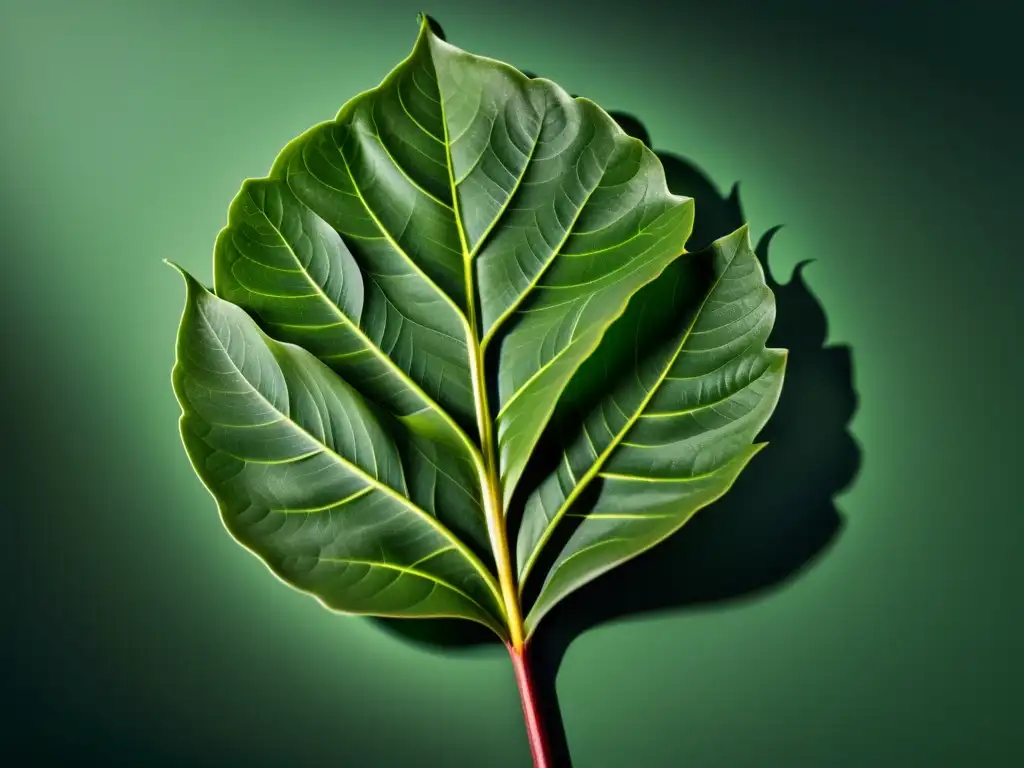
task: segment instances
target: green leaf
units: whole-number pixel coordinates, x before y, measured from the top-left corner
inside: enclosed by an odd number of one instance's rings
[[[219,235],[215,249],[215,289],[218,295],[243,307],[259,319],[264,330],[276,338],[305,347],[366,396],[390,411],[408,427],[401,449],[408,464],[411,498],[445,522],[476,550],[489,553],[490,547],[481,501],[483,466],[479,451],[460,424],[473,419],[467,349],[461,317],[379,234],[372,240],[352,240],[354,251],[370,256],[364,273],[342,235],[298,198],[286,182],[273,178],[247,181],[229,209],[229,224]],[[325,216],[336,216],[347,238],[359,222],[358,213],[341,208],[335,213],[327,206]],[[293,142],[275,166],[283,176],[304,140]]]
[[[172,381],[182,410],[181,435],[194,468],[215,498],[228,531],[283,580],[339,611],[401,617],[460,617],[493,628],[512,652],[538,765],[547,760],[524,654],[527,636],[555,603],[588,580],[656,544],[724,492],[761,446],[753,442],[778,399],[786,354],[765,348],[775,304],[743,229],[695,255],[683,250],[693,225],[693,201],[670,193],[658,158],[594,103],[497,61],[465,52],[440,39],[424,16],[412,52],[377,86],[348,101],[333,119],[313,127],[286,146],[265,178],[244,181],[215,244],[213,294],[189,276]],[[524,624],[523,585],[548,560],[539,592]],[[518,522],[517,570],[509,544],[509,525]]]
[[[745,227],[699,253],[683,255],[657,281],[638,293],[599,349],[580,371],[577,386],[570,389],[558,421],[563,430],[561,462],[528,499],[518,541],[521,586],[535,564],[545,544],[565,517],[577,525],[555,559],[526,621],[527,635],[559,600],[604,572],[652,547],[682,526],[692,515],[725,493],[750,459],[764,446],[752,443],[778,402],[787,352],[764,347],[775,318],[775,304]],[[579,502],[586,491],[592,495],[584,509]]]
[[[334,119],[312,127],[285,147],[265,178],[245,180],[214,246],[213,293],[182,270],[187,288],[173,375],[185,452],[217,504],[226,529],[283,581],[339,611],[401,617],[455,616],[492,628],[510,649],[537,765],[550,764],[524,654],[527,639],[554,604],[599,574],[657,544],[724,493],[762,446],[754,441],[779,399],[786,352],[764,347],[774,320],[774,301],[744,228],[697,254],[684,253],[693,223],[693,201],[670,193],[662,165],[641,141],[630,137],[596,104],[498,61],[462,51],[439,38],[425,15],[413,50],[378,86],[347,101]],[[537,600],[524,605],[526,579],[536,570]],[[508,527],[517,523],[516,569]]]
[[[377,87],[346,103],[335,120],[315,127],[286,147],[266,179],[247,182],[231,207],[228,225],[217,242],[215,265],[217,294],[251,311],[271,335],[305,346],[368,396],[399,414],[429,410],[452,450],[464,455],[458,483],[480,495],[468,467],[474,460],[467,433],[488,443],[496,430],[502,504],[505,508],[564,386],[638,287],[654,278],[682,249],[692,227],[692,201],[669,194],[659,162],[642,143],[627,136],[607,114],[587,99],[573,99],[551,81],[528,78],[508,65],[461,51],[436,37],[425,22],[412,53]],[[485,399],[484,359],[491,342],[499,344],[495,426]]]
[[[409,500],[407,481],[392,430],[402,430],[308,352],[268,338],[241,309],[212,295],[185,272],[187,303],[181,320],[173,378],[175,392],[182,407],[181,434],[195,470],[218,503],[225,526],[238,541],[261,557],[279,578],[319,598],[326,606],[347,612],[397,616],[454,616],[478,621],[504,634],[504,618],[497,586],[487,569],[442,523]]]

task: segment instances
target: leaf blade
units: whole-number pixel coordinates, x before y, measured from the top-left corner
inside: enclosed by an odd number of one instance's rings
[[[692,201],[669,193],[659,161],[641,142],[626,135],[609,115],[588,99],[573,98],[550,80],[531,79],[506,64],[470,54],[429,35],[444,120],[444,137],[449,156],[454,205],[467,258],[472,262],[480,309],[472,312],[484,351],[510,323],[515,326],[501,341],[498,380],[498,452],[503,510],[507,507],[526,464],[569,378],[595,347],[603,330],[622,312],[631,293],[653,278],[682,250],[692,227]]]
[[[412,52],[377,86],[348,101],[334,117],[289,142],[264,179],[247,180],[234,200],[214,251],[215,292],[229,303],[217,309],[234,323],[210,369],[175,369],[175,389],[183,406],[182,435],[197,472],[214,495],[245,497],[249,506],[230,510],[239,541],[252,543],[275,573],[326,602],[379,615],[459,615],[486,623],[519,647],[522,643],[521,587],[556,528],[579,522],[556,557],[527,622],[529,632],[556,602],[598,574],[654,545],[722,493],[758,449],[748,428],[772,411],[785,364],[772,350],[728,347],[771,328],[775,309],[709,300],[747,242],[745,230],[714,245],[709,259],[681,253],[693,227],[693,201],[670,193],[658,158],[595,104],[496,60],[467,53],[437,38],[425,17]],[[528,467],[568,423],[559,465],[529,493],[517,547],[520,576],[517,596],[505,517]],[[653,298],[690,314],[678,337],[628,360],[615,356],[652,323],[633,310]],[[263,396],[237,411],[239,392],[195,384],[202,376],[223,375],[224,355],[242,376],[253,359],[262,361],[249,385]],[[717,374],[669,375],[679,361],[726,349],[735,354]],[[707,296],[695,295],[703,268],[721,272]],[[616,359],[631,381],[600,369]],[[216,400],[221,419],[196,414]],[[710,450],[694,447],[710,433],[716,435]],[[716,261],[727,245],[733,252],[724,266]]]
[[[588,363],[594,397],[586,403],[566,442],[559,467],[543,480],[528,500],[517,546],[521,587],[557,526],[590,485],[597,484],[592,508],[580,513],[582,521],[557,556],[526,622],[529,632],[558,600],[615,565],[646,550],[682,525],[692,514],[728,490],[736,475],[756,452],[750,446],[777,402],[784,372],[786,352],[763,347],[774,320],[774,298],[765,281],[745,227],[699,253],[683,255],[657,282],[640,292],[609,338],[619,341],[619,360],[596,353]],[[660,325],[689,307],[689,314],[676,319],[679,329],[641,355],[639,339],[655,334]],[[655,485],[670,487],[678,497],[670,515],[653,489]],[[628,522],[634,537],[624,542],[613,533]],[[601,533],[618,544],[602,544]],[[695,487],[705,488],[704,495],[693,493]],[[653,533],[640,535],[644,525]],[[627,522],[623,510],[633,510]]]
[[[398,446],[366,400],[303,349],[269,340],[242,310],[212,295],[182,270],[188,289],[173,380],[182,411],[181,434],[193,467],[216,500],[227,529],[286,583],[314,596],[333,609],[353,613],[410,616],[456,616],[483,623],[502,635],[504,631],[497,587],[487,569],[443,524],[410,501]]]
[[[689,492],[670,496],[656,506],[646,499],[635,514],[627,510],[637,505],[637,492],[648,492],[635,484],[648,484],[648,480],[631,480],[620,476],[616,483],[603,489],[595,508],[617,510],[609,513],[593,512],[583,516],[583,521],[566,544],[564,557],[559,558],[544,586],[543,599],[538,599],[526,620],[527,636],[531,636],[541,620],[556,604],[576,590],[616,567],[642,554],[675,533],[699,511],[724,495],[747,464],[766,444],[756,444],[737,460],[721,470],[695,481]]]

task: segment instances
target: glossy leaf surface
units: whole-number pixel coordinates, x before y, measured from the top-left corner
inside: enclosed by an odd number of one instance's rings
[[[529,632],[558,600],[610,568],[646,550],[682,526],[696,512],[726,492],[745,465],[762,446],[752,444],[777,403],[782,384],[786,351],[764,348],[776,316],[774,299],[744,228],[698,253],[684,255],[655,283],[642,290],[580,374],[580,384],[570,393],[558,467],[528,499],[518,542],[521,583],[530,572],[544,544],[561,522],[578,524],[555,561],[526,622]],[[588,489],[594,493],[586,505],[574,505]]]
[[[392,430],[400,430],[308,351],[269,339],[241,309],[216,297],[186,274],[187,302],[181,323],[173,382],[182,409],[181,434],[196,471],[218,503],[225,526],[242,544],[258,554],[276,575],[333,608],[348,612],[403,616],[454,616],[475,620],[503,632],[503,617],[494,580],[485,568],[448,529],[408,499],[408,485]]]
[[[582,584],[655,544],[724,492],[759,448],[753,442],[779,397],[785,354],[763,347],[774,318],[774,301],[742,230],[697,255],[683,252],[693,224],[693,201],[669,193],[658,158],[593,103],[492,59],[471,55],[438,38],[424,19],[412,52],[376,87],[347,102],[334,119],[313,127],[284,148],[267,177],[244,182],[215,245],[213,294],[190,277],[174,375],[185,448],[232,534],[283,580],[341,611],[403,617],[454,616],[485,623],[517,649],[551,606]],[[544,585],[524,627],[521,589],[527,576]],[[530,575],[541,561],[551,570]]]
[[[692,227],[692,201],[669,194],[659,162],[641,142],[626,135],[604,111],[586,99],[573,99],[549,80],[530,79],[506,64],[466,53],[435,37],[425,23],[411,55],[378,86],[347,103],[335,120],[315,127],[288,146],[266,179],[248,182],[233,204],[228,226],[217,241],[215,264],[217,293],[254,313],[272,335],[307,347],[363,392],[400,415],[426,411],[466,465],[473,461],[467,438],[489,440],[494,420],[503,506],[508,500],[564,386],[638,287],[654,278],[682,249]],[[501,343],[492,381],[486,376],[484,358],[491,343]],[[478,389],[496,389],[497,400],[485,413]],[[458,472],[460,484],[479,495],[465,467]]]

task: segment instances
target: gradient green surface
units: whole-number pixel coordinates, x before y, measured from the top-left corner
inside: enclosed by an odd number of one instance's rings
[[[829,340],[852,345],[860,407],[851,427],[863,451],[862,473],[837,503],[847,524],[837,543],[800,577],[758,599],[718,608],[615,623],[585,634],[570,647],[557,683],[576,766],[1007,766],[1024,764],[1020,709],[1024,516],[1016,484],[1022,365],[1016,316],[1023,294],[1019,238],[1020,118],[1009,106],[1019,75],[1011,68],[1010,21],[982,2],[955,10],[870,3],[824,11],[811,3],[717,4],[710,10],[560,10],[550,3],[482,4],[436,0],[429,8],[456,45],[513,63],[644,121],[656,147],[690,156],[724,188],[739,179],[754,234],[784,222],[771,254],[783,277],[799,259],[817,258],[806,276],[829,316]],[[501,652],[433,654],[398,640],[365,620],[336,616],[276,580],[225,533],[179,442],[169,375],[184,289],[165,256],[209,281],[213,240],[244,177],[263,175],[286,142],[383,77],[413,44],[419,3],[66,2],[1,0],[0,5],[0,250],[5,268],[3,387],[6,557],[4,660],[10,764],[248,766],[526,766],[529,759],[511,667]]]

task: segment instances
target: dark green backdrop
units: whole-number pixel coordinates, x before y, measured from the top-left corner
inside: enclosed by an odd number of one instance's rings
[[[279,582],[227,536],[179,444],[169,374],[184,289],[164,256],[209,279],[212,243],[241,180],[263,174],[286,142],[380,79],[412,46],[417,9],[431,12],[460,47],[512,62],[643,121],[656,147],[693,158],[725,191],[737,180],[755,234],[784,223],[772,246],[773,266],[784,281],[798,260],[815,258],[806,279],[828,315],[828,342],[851,346],[860,405],[850,427],[862,451],[861,473],[836,503],[845,525],[829,547],[795,578],[747,600],[614,622],[585,633],[567,651],[558,681],[565,728],[577,767],[1022,766],[1023,512],[1018,490],[1021,268],[1018,25],[992,3],[724,2],[561,6],[552,0],[484,4],[461,0],[352,2],[0,0],[0,223],[4,488],[3,739],[8,765],[267,766],[527,766],[528,756],[511,669],[503,652],[431,653],[360,619],[336,616]]]

